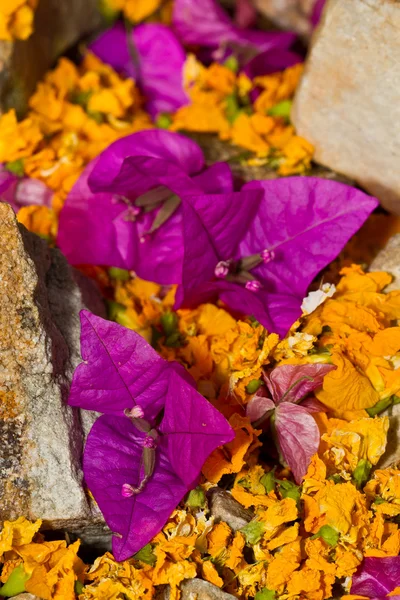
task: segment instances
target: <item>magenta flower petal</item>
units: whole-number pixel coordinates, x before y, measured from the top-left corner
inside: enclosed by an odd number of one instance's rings
[[[144,433],[139,432],[128,418],[109,415],[104,415],[95,422],[87,439],[84,457],[84,472],[87,485],[99,506],[111,531],[123,537],[113,537],[113,552],[116,560],[121,561],[129,558],[151,540],[161,529],[187,491],[187,487],[174,472],[169,459],[165,442],[162,438],[156,449],[156,461],[153,474],[141,493],[130,497],[122,497],[122,486],[127,483],[136,487],[139,482]]]
[[[293,42],[296,36],[288,32],[270,32],[242,29],[234,25],[228,16],[215,0],[175,0],[173,14],[173,28],[181,42],[185,44],[211,48],[219,48],[231,43],[243,46],[250,46],[261,52],[273,48],[288,48]]]
[[[272,74],[304,61],[301,56],[289,50],[281,49],[273,49],[262,52],[246,63],[243,69],[244,73],[251,79],[259,76]]]
[[[214,198],[209,195],[190,196],[182,207],[185,226],[183,230],[184,248],[184,257],[182,277],[183,287],[178,292],[176,306],[180,304],[184,296],[189,302],[193,295],[212,296],[218,288],[206,285],[207,291],[200,286],[209,282],[214,278],[216,268],[222,254],[225,260],[231,258],[235,253],[240,240],[245,233],[256,213],[261,196],[257,194],[246,194],[242,192],[234,192],[230,194],[223,194]]]
[[[75,370],[69,397],[69,405],[104,413],[122,415],[124,410],[139,405],[143,410],[147,420],[152,421],[164,405],[171,370],[170,366],[139,334],[120,325],[98,317],[85,310],[80,312],[81,322],[81,351],[83,362]]]
[[[313,27],[317,26],[321,18],[322,14],[326,1],[327,0],[316,0],[316,2],[314,6],[311,18],[311,22]]]
[[[209,194],[228,194],[234,191],[234,186],[232,173],[231,169],[227,163],[220,162],[215,163],[203,172],[192,177],[194,183],[206,193]]]
[[[253,273],[263,284],[267,291],[278,293],[285,293],[303,298],[310,283],[319,272],[336,257],[350,238],[361,226],[369,215],[378,205],[377,200],[352,187],[333,181],[311,177],[292,177],[276,180],[252,182],[245,185],[243,190],[260,189],[264,190],[264,201],[260,203],[258,213],[240,246],[240,254],[246,256],[267,249],[274,252],[274,260],[254,268]]]
[[[353,576],[352,581],[352,585],[350,593],[353,595],[360,595],[372,598],[377,597],[385,597],[390,593],[398,586],[400,581],[400,556],[393,557],[371,558],[372,557],[365,558],[363,562]]]
[[[152,129],[135,133],[120,139],[110,145],[99,157],[96,162],[89,180],[89,184],[93,192],[111,191],[115,193],[120,193],[116,183],[116,178],[120,175],[124,164],[132,157],[162,159],[171,163],[171,170],[174,166],[188,175],[197,173],[204,168],[204,156],[200,147],[190,139],[182,135],[160,129]],[[138,179],[140,175],[135,173],[130,176],[135,180],[130,183],[132,187],[139,190],[138,195],[159,184],[158,180],[146,183]],[[147,172],[142,178],[149,177]],[[127,191],[124,187],[123,192]]]
[[[282,401],[289,402],[298,403],[308,394],[322,385],[324,377],[331,371],[336,369],[336,365],[322,364],[312,364],[290,365],[290,364],[279,366],[272,370],[269,376],[264,378],[269,389],[273,399],[278,406]]]
[[[222,414],[217,410],[202,396],[193,388],[184,383],[179,375],[175,373],[171,375],[165,405],[165,415],[160,427],[160,432],[167,437],[168,455],[175,472],[189,488],[193,486],[206,459],[213,450],[231,441],[234,437],[234,432]]]
[[[320,436],[318,427],[313,417],[308,413],[306,409],[290,402],[283,402],[276,407],[275,416],[275,426],[278,448],[283,458],[292,471],[296,481],[299,485],[302,479],[306,473],[313,455],[318,451]]]
[[[132,33],[132,40],[137,56],[137,63],[135,64],[128,47],[128,35],[123,24],[118,21],[114,26],[98,37],[89,47],[100,59],[109,64],[118,71],[135,79],[147,99],[146,108],[153,117],[160,113],[167,112],[173,112],[182,106],[188,103],[188,98],[183,88],[183,68],[186,57],[184,50],[172,31],[168,27],[158,24],[143,24],[136,27]]]
[[[71,264],[87,264],[111,266],[128,269],[132,269],[138,258],[137,241],[132,235],[132,222],[128,217],[127,207],[109,192],[93,194],[89,188],[88,179],[95,163],[96,159],[85,169],[71,190],[60,214],[57,244],[65,255]]]

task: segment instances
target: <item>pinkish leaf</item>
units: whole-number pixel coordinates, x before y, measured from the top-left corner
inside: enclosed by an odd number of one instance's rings
[[[396,557],[366,558],[357,570],[352,579],[352,585],[350,593],[353,595],[371,597],[369,598],[380,597],[384,598],[400,585],[400,556],[394,556]],[[390,596],[398,599],[400,596]]]
[[[144,434],[137,429],[128,418],[111,415],[103,415],[94,423],[86,443],[84,458],[84,467],[85,479],[89,489],[94,496],[111,531],[123,537],[113,537],[113,552],[116,560],[121,561],[129,558],[151,540],[161,529],[177,505],[189,489],[174,471],[169,459],[165,440],[161,439],[156,449],[156,460],[154,472],[144,489],[141,493],[127,498],[122,496],[122,486],[127,483],[136,488],[141,478],[141,462]]]
[[[217,410],[202,396],[193,388],[183,383],[181,377],[176,374],[171,374],[165,404],[164,417],[159,430],[167,439],[168,455],[172,466],[176,473],[189,488],[193,486],[206,459],[213,450],[231,441],[234,437],[234,432],[222,414]]]
[[[313,455],[318,451],[320,436],[318,427],[313,417],[309,414],[305,408],[289,402],[283,402],[277,406],[275,413],[275,426],[278,448],[283,458],[292,471],[296,481],[299,485],[302,479],[306,473]]]
[[[80,312],[81,322],[81,353],[84,361],[75,370],[69,398],[69,405],[105,413],[122,415],[124,410],[139,405],[145,412],[146,420],[153,421],[164,405],[171,370],[170,366],[139,334],[120,325],[98,317],[85,310]]]
[[[292,365],[288,364],[277,367],[271,371],[270,375],[265,377],[267,385],[276,404],[280,404],[282,401],[297,403],[309,393],[321,386],[324,378],[326,374],[336,369],[335,365],[312,363],[314,364]]]
[[[301,402],[301,406],[304,408],[310,413],[327,412],[327,407],[317,400],[314,396],[310,396]]]
[[[264,417],[267,412],[275,409],[275,403],[270,399],[264,396],[262,396],[257,392],[250,400],[246,407],[246,415],[250,420],[251,422],[255,422]]]

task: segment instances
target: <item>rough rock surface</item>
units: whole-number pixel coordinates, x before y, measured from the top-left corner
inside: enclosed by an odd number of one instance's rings
[[[245,527],[247,523],[251,521],[253,514],[250,510],[245,509],[234,499],[230,493],[221,489],[216,487],[209,491],[211,514],[214,518],[216,522],[220,521],[224,521],[230,526],[232,530],[236,531]]]
[[[98,0],[40,0],[35,15],[34,32],[28,40],[6,41],[0,41],[0,113],[8,108],[15,107],[20,115],[26,108],[27,100],[34,89],[37,82],[53,64],[57,57],[83,37],[97,29],[101,23],[101,17],[98,7]]]
[[[393,277],[393,282],[385,288],[385,292],[387,292],[400,289],[400,234],[396,234],[390,238],[385,248],[380,251],[370,266],[369,271],[388,271]]]
[[[254,5],[260,12],[271,20],[280,27],[294,31],[307,38],[312,32],[311,17],[316,0],[253,0]]]
[[[180,586],[181,593],[180,600],[234,600],[235,597],[230,594],[224,592],[216,586],[206,581],[195,578],[193,579],[185,580]],[[157,600],[170,600],[170,593],[169,586],[167,586],[156,596]]]
[[[400,233],[391,237],[385,248],[380,251],[370,266],[369,271],[386,271],[392,274],[394,278],[391,284],[385,288],[385,292],[400,290]],[[391,407],[384,413],[390,417],[390,425],[388,434],[387,447],[385,452],[377,467],[384,468],[400,461],[400,403]]]
[[[15,596],[11,598],[14,600],[41,600],[38,596],[30,594],[31,593],[22,593]]]
[[[0,449],[0,521],[23,515],[31,519],[42,518],[45,526],[52,529],[79,530],[99,524],[100,532],[104,525],[101,516],[90,504],[82,485],[81,456],[85,432],[95,416],[86,412],[84,428],[79,411],[66,406],[66,401],[73,370],[79,361],[79,310],[85,306],[84,295],[96,300],[86,306],[100,314],[104,309],[96,290],[83,294],[74,280],[74,274],[58,250],[50,250],[45,242],[18,225],[11,207],[0,202],[0,430],[2,443]]]
[[[398,101],[398,84],[400,73],[400,2],[393,0],[328,0],[321,23],[313,40],[304,75],[297,92],[292,112],[292,119],[299,133],[316,147],[316,161],[356,180],[371,193],[379,198],[386,208],[400,214],[400,172],[398,168],[400,153],[400,105]]]

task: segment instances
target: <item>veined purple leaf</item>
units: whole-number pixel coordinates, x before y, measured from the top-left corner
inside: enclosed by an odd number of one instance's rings
[[[312,363],[314,364],[290,365],[290,364],[278,366],[271,371],[270,375],[265,377],[266,383],[269,389],[273,399],[278,406],[282,401],[296,403],[300,402],[307,394],[321,386],[324,378],[330,372],[336,369],[335,365]]]
[[[296,36],[290,32],[260,31],[249,29],[242,29],[234,25],[226,13],[215,0],[175,0],[173,14],[173,28],[181,42],[185,44],[216,49],[226,46],[230,43],[240,46],[251,46],[256,53],[273,48],[288,48],[294,41]]]
[[[307,412],[312,413],[327,412],[328,408],[320,402],[315,398],[315,397],[311,396],[307,398],[301,402],[301,406],[307,410]]]
[[[378,201],[357,189],[341,183],[314,177],[291,177],[266,181],[254,181],[245,185],[243,189],[262,189],[264,193],[264,201],[260,203],[258,212],[240,246],[240,255],[247,256],[266,249],[274,253],[274,258],[269,262],[260,264],[252,272],[263,284],[266,291],[297,296],[303,298],[310,283],[319,272],[336,257],[350,238],[361,226],[369,215],[378,206]]]
[[[251,80],[259,76],[271,74],[285,69],[303,61],[301,56],[289,50],[281,49],[273,49],[262,52],[245,64],[243,71]]]
[[[166,169],[167,173],[160,171],[161,175],[171,178],[175,173],[179,176],[182,172],[188,175],[197,173],[204,168],[204,156],[199,146],[188,138],[182,135],[160,129],[152,129],[135,133],[120,139],[110,145],[107,149],[102,152],[96,162],[89,180],[90,189],[95,192],[110,191],[114,193],[120,193],[119,184],[119,176],[123,181],[122,194],[132,190],[139,195],[161,183],[158,179],[151,180],[151,169],[152,165],[162,164]],[[151,165],[145,173],[140,173],[141,165],[139,165],[139,173],[134,167],[131,174],[128,168],[126,173],[121,172],[125,163],[135,157],[141,158],[144,165]],[[147,163],[142,159],[146,157],[166,161],[171,164],[166,168],[164,163]],[[129,179],[128,184],[125,179]]]
[[[353,595],[360,595],[372,598],[379,597],[385,598],[390,593],[400,584],[400,556],[390,557],[374,558],[366,557],[352,578],[352,585],[350,593]]]
[[[145,434],[136,429],[129,418],[110,415],[103,415],[94,423],[86,443],[84,458],[84,470],[86,482],[100,508],[111,531],[123,537],[113,537],[113,552],[116,560],[121,561],[129,558],[151,540],[161,529],[188,489],[173,470],[168,455],[165,442],[162,437],[156,449],[156,461],[153,474],[143,490],[139,494],[124,498],[121,492],[123,484],[128,484],[137,487],[141,477],[141,459]]]
[[[207,285],[215,278],[215,271],[219,262],[234,258],[238,246],[257,210],[261,196],[257,194],[246,195],[241,192],[233,192],[213,199],[208,195],[191,196],[182,206],[185,226],[183,230],[184,254],[182,277],[182,289],[178,290],[176,306],[180,305],[183,295],[189,304],[193,296],[209,298],[217,294],[216,287]]]
[[[185,240],[182,286],[178,294],[178,302],[191,306],[195,293],[203,299],[219,296],[230,308],[254,315],[269,331],[275,331],[283,336],[301,313],[301,303],[309,285],[320,270],[332,261],[377,205],[377,200],[351,187],[335,182],[322,179],[305,177],[295,177],[269,181],[256,181],[245,185],[241,190],[263,190],[264,196],[258,206],[257,213],[235,251],[234,257],[226,252],[238,238],[237,231],[227,223],[224,232],[223,240],[231,240],[231,246],[224,246],[219,239],[201,219],[188,218],[190,225]],[[201,250],[189,246],[197,236],[202,239]],[[212,224],[214,216],[211,209],[208,219]],[[239,208],[236,217],[239,222],[242,214]]]
[[[166,439],[169,459],[175,472],[189,488],[195,485],[205,460],[213,450],[231,441],[234,437],[234,432],[222,414],[217,410],[202,396],[193,388],[184,383],[178,374],[173,373],[170,377],[163,420],[159,429]]]
[[[246,415],[250,420],[252,422],[258,421],[260,419],[267,413],[275,409],[275,403],[271,399],[261,395],[257,392],[250,400],[246,407]]]
[[[98,317],[83,309],[80,314],[81,320],[81,353],[84,361],[75,370],[69,397],[69,405],[104,413],[122,415],[124,410],[139,405],[143,410],[148,421],[152,422],[164,406],[171,370],[170,366],[139,334],[120,325]]]
[[[320,436],[318,427],[313,417],[301,406],[288,402],[283,402],[277,406],[275,413],[275,428],[278,448],[283,458],[292,471],[296,482],[300,484],[309,466],[312,456],[318,451]]]
[[[128,34],[123,24],[118,22],[108,30],[100,35],[89,47],[100,59],[109,64],[116,70],[136,81],[146,97],[146,108],[153,117],[160,113],[167,112],[174,112],[182,106],[188,103],[188,98],[183,88],[183,67],[186,59],[186,55],[180,43],[170,28],[160,24],[143,24],[136,27],[131,34],[133,47],[136,54],[136,62],[131,54],[128,43]]]
[[[311,22],[313,27],[316,27],[319,23],[320,19],[321,19],[326,0],[316,0],[311,17]]]

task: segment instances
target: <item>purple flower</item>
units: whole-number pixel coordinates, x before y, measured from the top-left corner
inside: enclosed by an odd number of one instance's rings
[[[184,50],[172,31],[167,26],[156,24],[145,24],[137,26],[130,35],[122,23],[118,22],[98,37],[89,47],[100,59],[109,64],[117,71],[135,79],[146,98],[146,107],[149,113],[154,117],[163,112],[174,112],[180,107],[188,103],[188,98],[183,88],[183,78],[182,73],[186,56]],[[131,49],[128,42],[131,34]]]
[[[152,539],[160,530],[183,496],[196,484],[205,459],[216,448],[232,440],[234,433],[224,417],[195,389],[193,381],[181,365],[165,361],[136,333],[85,311],[81,311],[81,345],[83,362],[75,370],[69,401],[70,405],[105,413],[94,423],[87,440],[84,456],[84,470],[86,482],[114,535],[113,551],[117,560],[126,560]]]
[[[214,59],[221,59],[221,52],[228,50],[236,52],[246,49],[250,52],[248,58],[261,52],[273,49],[285,49],[291,46],[297,36],[289,32],[261,31],[249,29],[242,29],[234,25],[228,16],[215,0],[175,0],[173,14],[173,28],[181,42],[186,45],[191,45],[209,48],[220,51],[214,55]]]
[[[371,558],[365,558],[352,579],[352,585],[350,593],[354,595],[366,596],[372,598],[386,598],[400,583],[400,556],[393,557]],[[397,596],[390,596],[390,598],[400,598],[398,594]]]
[[[60,216],[58,244],[72,264],[97,264],[135,270],[140,277],[163,284],[180,283],[182,276],[182,266],[183,244],[181,199],[191,194],[207,194],[208,203],[218,202],[221,194],[234,195],[232,177],[229,166],[223,163],[218,163],[200,173],[204,166],[204,158],[199,146],[186,137],[163,130],[150,130],[131,135],[114,143],[89,165],[77,182],[68,197]],[[239,195],[246,198],[254,192]]]
[[[312,25],[314,28],[319,24],[325,4],[326,0],[316,0],[311,17],[311,21]]]
[[[242,188],[242,192],[253,190],[261,192],[261,199],[249,207],[249,203],[237,203],[233,209],[226,200],[203,211],[204,197],[192,197],[190,203],[183,203],[184,233],[184,256],[181,285],[178,290],[176,306],[190,306],[219,298],[235,311],[253,316],[269,330],[284,335],[301,313],[301,303],[309,285],[322,269],[336,257],[350,237],[355,233],[378,204],[375,199],[352,187],[328,180],[308,177],[294,177],[283,179],[251,182]],[[248,218],[250,209],[254,215],[248,227],[240,229],[238,225]],[[229,266],[222,280],[218,267],[221,263]],[[223,215],[234,212],[233,218],[225,219]]]
[[[299,63],[303,62],[303,58],[298,54],[289,50],[283,49],[273,49],[262,52],[253,58],[244,66],[243,71],[250,79],[254,79],[256,77],[271,74],[280,71]]]
[[[325,375],[337,367],[333,365],[317,364],[306,364],[304,365],[285,365],[275,368],[265,380],[272,399],[265,396],[262,390],[254,395],[247,406],[247,415],[252,422],[260,423],[266,418],[271,417],[277,445],[284,462],[291,468],[296,482],[300,483],[307,471],[312,457],[318,450],[320,438],[319,430],[315,420],[309,413],[317,411],[323,411],[324,407],[315,400],[311,403],[299,406],[300,402],[311,392],[321,386]]]
[[[19,177],[9,172],[4,166],[0,164],[0,201],[6,202],[10,204],[16,213],[22,206],[37,205],[51,206],[51,200],[54,192],[48,188],[44,183],[36,179],[32,179],[27,177]]]

